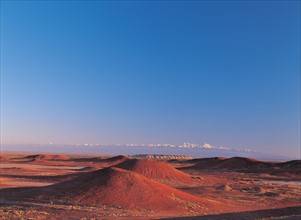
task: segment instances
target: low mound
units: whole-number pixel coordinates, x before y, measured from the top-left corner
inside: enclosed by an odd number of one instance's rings
[[[82,204],[96,205],[98,206],[105,205],[113,207],[119,207],[129,209],[137,209],[168,210],[172,210],[176,211],[179,209],[199,208],[201,206],[209,207],[212,206],[212,202],[192,195],[147,178],[137,173],[126,170],[113,167],[111,167],[84,174],[78,178],[48,187],[51,191],[58,192],[50,198],[63,202]]]
[[[193,162],[197,162],[196,164],[188,168],[196,169],[203,168],[205,169],[210,168],[211,168],[215,166],[220,164],[220,162],[226,160],[226,158],[222,157],[211,157],[213,158],[208,158],[194,159]]]
[[[299,169],[301,172],[300,168],[301,170],[301,160],[290,160],[292,161],[282,162],[284,163],[279,163],[278,166],[282,168],[293,169]]]
[[[228,158],[222,157],[213,157],[211,158],[197,158],[190,160],[188,161],[190,162],[194,162],[192,163],[198,162],[196,163],[203,162],[207,162],[211,163],[209,162],[221,161],[226,159]]]
[[[275,197],[281,195],[279,193],[271,192],[266,192],[262,194],[262,196]]]
[[[207,158],[199,159],[199,160],[195,165],[188,167],[182,169],[224,169],[237,170],[251,168],[256,168],[254,169],[263,168],[269,168],[274,166],[273,163],[270,163],[257,160],[249,158],[239,157],[235,157],[227,159],[222,157],[216,157],[212,158]]]
[[[241,191],[243,192],[252,193],[261,194],[266,192],[263,188],[259,187],[245,187],[247,188],[242,188]]]
[[[81,158],[74,158],[70,159],[71,161],[78,162],[99,162],[103,160],[103,158],[99,157],[83,157]]]
[[[226,185],[222,185],[220,186],[219,186],[215,189],[225,191],[230,191],[232,188],[230,186]]]
[[[31,159],[32,161],[43,160],[57,160],[55,161],[68,160],[69,158],[67,156],[63,155],[46,154],[45,154],[38,154],[34,155],[30,155],[23,158],[27,159]]]
[[[219,168],[230,169],[242,169],[247,168],[258,165],[264,163],[261,161],[255,160],[255,159],[240,157],[234,157],[222,161],[218,166]]]
[[[145,159],[129,159],[115,166],[116,167],[136,172],[148,178],[158,180],[172,180],[184,182],[191,182],[192,180],[189,175],[176,169],[167,163],[165,162],[155,160]]]
[[[255,193],[265,193],[266,192],[265,189],[264,189],[260,187],[255,187],[253,188]]]

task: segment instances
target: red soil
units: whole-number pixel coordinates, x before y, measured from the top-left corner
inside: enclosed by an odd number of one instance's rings
[[[176,169],[167,163],[165,162],[155,160],[145,159],[129,159],[115,166],[116,167],[136,172],[148,178],[158,180],[173,180],[183,182],[190,182],[192,181],[191,177],[187,174]]]
[[[0,156],[0,162],[2,163],[7,161],[7,158],[3,156]]]
[[[213,207],[213,202],[184,192],[147,178],[137,173],[113,167],[111,167],[84,174],[76,179],[61,183],[49,187],[57,192],[52,199],[57,199],[60,201],[79,204],[102,205],[132,209],[138,209],[164,210],[183,211],[192,208],[209,207]],[[215,207],[218,203],[214,203]]]

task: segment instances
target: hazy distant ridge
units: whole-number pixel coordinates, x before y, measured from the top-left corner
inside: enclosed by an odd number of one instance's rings
[[[153,144],[149,145],[129,144],[104,145],[98,144],[58,144],[47,143],[43,144],[11,144],[7,145],[1,144],[1,151],[14,151],[37,152],[62,153],[72,153],[95,154],[117,155],[121,154],[126,155],[137,155],[141,154],[160,155],[174,155],[196,157],[233,157],[235,156],[246,157],[269,160],[285,160],[300,159],[297,157],[291,157],[256,151],[248,149],[243,149],[224,147],[216,147],[209,144],[198,145],[189,143],[185,143],[182,145],[177,146],[170,144]]]

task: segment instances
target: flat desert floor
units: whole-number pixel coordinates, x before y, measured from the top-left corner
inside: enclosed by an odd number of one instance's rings
[[[260,161],[254,159],[237,157],[229,158],[220,158],[176,159],[162,160],[135,158],[125,156],[40,154],[9,152],[1,152],[0,199],[0,215],[2,219],[164,219],[301,219],[301,161],[272,162]]]

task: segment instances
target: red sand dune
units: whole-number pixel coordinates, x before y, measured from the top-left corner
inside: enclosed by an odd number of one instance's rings
[[[191,177],[187,174],[176,169],[167,163],[165,162],[155,160],[145,159],[129,159],[115,166],[116,167],[136,172],[148,178],[158,180],[174,180],[184,182],[190,182],[192,181]]]
[[[147,178],[137,173],[115,167],[111,167],[84,174],[78,178],[48,187],[56,192],[58,192],[50,199],[57,199],[64,202],[80,204],[99,205],[97,206],[103,205],[133,209],[139,208],[157,210],[173,210],[175,211],[186,210],[192,207],[196,208],[203,207],[213,207],[213,202],[184,192]],[[219,205],[215,201],[214,205]]]

